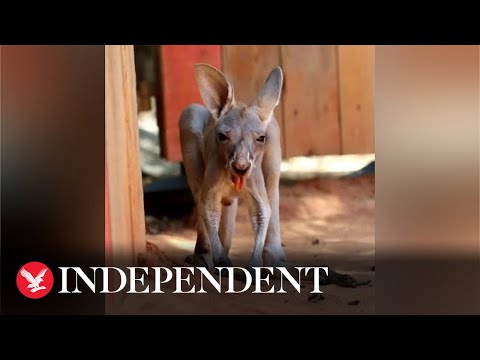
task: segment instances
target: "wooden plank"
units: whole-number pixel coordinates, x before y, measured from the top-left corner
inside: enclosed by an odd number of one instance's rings
[[[372,45],[340,45],[338,51],[339,80],[340,88],[341,126],[342,132],[342,153],[347,154],[375,153],[375,110],[374,106],[375,64],[375,47]]]
[[[160,124],[162,157],[170,161],[178,162],[182,160],[178,123],[180,114],[185,107],[192,103],[203,103],[199,94],[196,83],[194,68],[195,63],[207,63],[217,68],[221,68],[221,50],[219,45],[162,45],[160,48],[160,99],[162,99],[159,111],[164,116]]]
[[[284,104],[283,103],[286,143],[286,157],[340,154],[339,108],[338,101],[338,86],[336,56],[336,46],[330,45],[323,46],[315,45],[301,46],[295,45],[281,46],[282,63],[285,73]]]
[[[105,156],[105,265],[110,267],[113,266],[112,259],[112,247],[110,225],[111,227],[110,220],[110,204],[109,200],[108,179],[108,170]],[[114,294],[106,294],[105,302],[107,306],[114,305],[115,299]],[[110,277],[109,284],[109,288],[114,289],[110,286],[114,284]]]
[[[229,45],[223,47],[223,70],[226,75],[234,86],[235,96],[237,100],[248,104],[252,102],[266,80],[267,77],[274,67],[280,65],[280,47],[276,45],[266,45],[262,46],[250,45]],[[277,107],[275,111],[276,118],[282,131],[282,150],[284,150],[283,117],[282,101]]]
[[[111,240],[110,225],[111,227],[110,220],[110,209],[108,183],[108,170],[105,158],[105,262],[106,266],[112,266],[112,247]]]
[[[146,246],[142,183],[140,166],[138,130],[136,115],[137,108],[134,65],[133,46],[115,46],[105,46],[105,107],[106,137],[107,195],[109,204],[111,261],[114,266],[122,266],[136,264],[139,252],[145,252]]]

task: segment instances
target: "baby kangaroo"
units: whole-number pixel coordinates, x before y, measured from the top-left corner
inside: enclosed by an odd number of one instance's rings
[[[235,99],[233,87],[222,72],[206,64],[198,64],[195,69],[198,88],[205,105],[192,104],[185,108],[181,115],[179,123],[181,144],[184,164],[189,186],[193,194],[198,211],[197,236],[195,254],[185,260],[197,266],[233,266],[228,255],[235,227],[235,221],[239,196],[244,197],[248,205],[250,217],[255,236],[255,244],[248,267],[269,266],[278,266],[285,261],[285,255],[281,245],[279,215],[279,186],[281,158],[280,130],[273,111],[279,102],[283,80],[281,67],[274,67],[254,101],[248,105],[239,102]]]

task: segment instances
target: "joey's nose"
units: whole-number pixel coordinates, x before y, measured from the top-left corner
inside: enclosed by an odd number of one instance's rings
[[[233,169],[234,169],[237,173],[242,174],[247,172],[250,166],[250,162],[244,159],[240,159],[236,161],[232,164]]]

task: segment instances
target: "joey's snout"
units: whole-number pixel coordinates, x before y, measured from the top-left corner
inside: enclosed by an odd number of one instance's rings
[[[233,175],[240,176],[244,176],[248,175],[249,171],[253,166],[253,158],[251,157],[249,152],[243,154],[235,152],[229,161],[231,171]]]
[[[245,159],[240,159],[232,163],[232,170],[237,174],[241,176],[246,175],[251,166],[250,162]]]

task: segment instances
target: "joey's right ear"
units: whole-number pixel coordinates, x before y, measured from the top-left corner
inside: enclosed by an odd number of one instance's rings
[[[216,120],[220,117],[222,113],[229,110],[234,103],[234,97],[233,88],[226,78],[224,74],[212,66],[205,64],[198,64],[195,65],[197,85],[201,96],[206,106]]]

